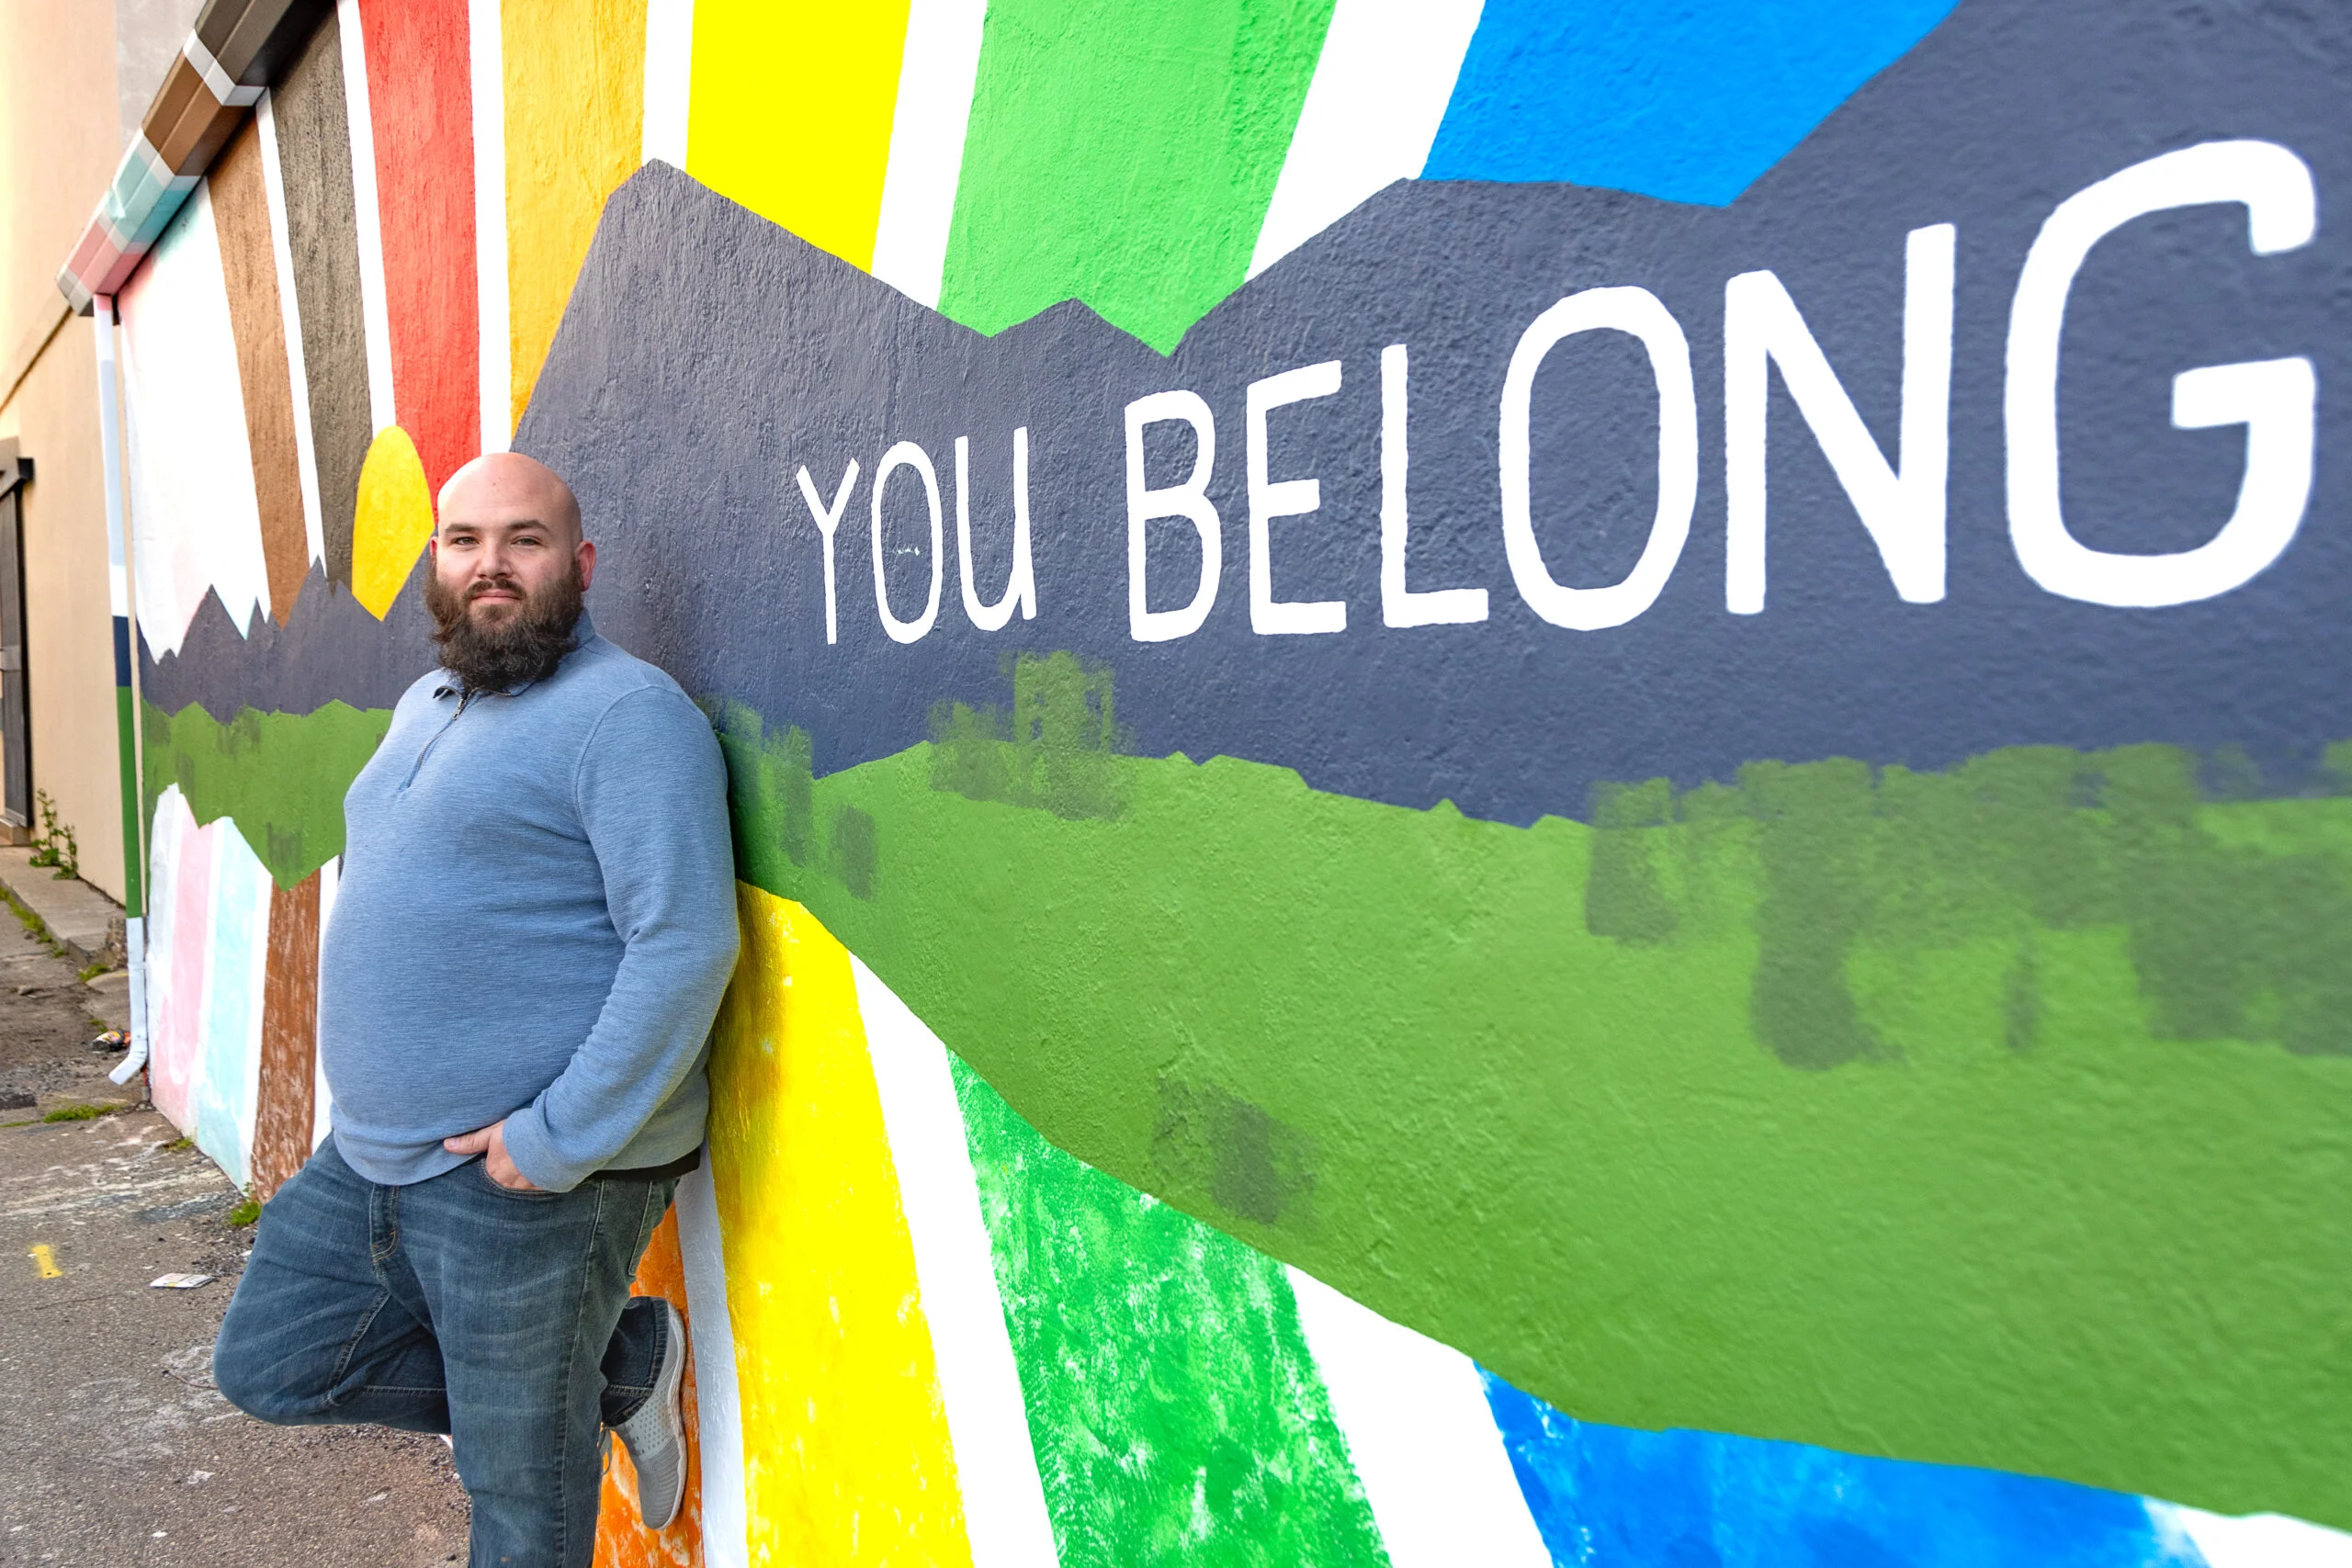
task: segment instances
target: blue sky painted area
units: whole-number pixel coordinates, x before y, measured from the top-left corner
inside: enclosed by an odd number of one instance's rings
[[[1619,0],[1488,0],[1424,172],[1424,178],[1573,182],[1685,202],[1727,205],[1871,76],[1902,55],[1951,11],[1954,0],[1696,0],[1643,5]]]
[[[2203,1560],[2188,1541],[2161,1537],[2143,1500],[2133,1495],[1996,1472],[1854,1456],[1804,1445],[1684,1430],[1652,1432],[1581,1423],[1488,1374],[1487,1397],[1524,1495],[1555,1564],[1578,1568],[1982,1568],[1988,1564],[2032,1563],[2043,1568],[2202,1568]]]

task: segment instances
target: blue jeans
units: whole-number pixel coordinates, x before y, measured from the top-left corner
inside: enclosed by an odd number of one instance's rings
[[[261,1420],[291,1425],[368,1423],[453,1437],[455,1462],[472,1502],[469,1562],[476,1568],[583,1568],[592,1562],[601,1485],[601,1427],[628,1418],[650,1393],[667,1330],[664,1315],[650,1299],[632,1305],[629,1290],[641,1254],[671,1200],[672,1180],[594,1179],[565,1194],[514,1192],[491,1182],[479,1158],[424,1182],[396,1187],[370,1183],[345,1163],[331,1137],[264,1208],[253,1255],[230,1303],[214,1351],[213,1374],[222,1394]]]

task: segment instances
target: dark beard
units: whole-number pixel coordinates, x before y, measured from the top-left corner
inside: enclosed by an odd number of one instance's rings
[[[432,637],[440,651],[440,662],[469,690],[503,692],[552,676],[562,658],[580,645],[573,632],[582,610],[583,588],[575,561],[572,571],[537,593],[526,593],[516,611],[493,626],[481,624],[469,613],[473,597],[493,586],[523,593],[518,581],[508,576],[469,583],[462,593],[445,585],[435,572],[428,570],[424,599],[437,626]]]

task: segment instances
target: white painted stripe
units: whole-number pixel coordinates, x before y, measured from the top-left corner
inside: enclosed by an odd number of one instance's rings
[[[288,367],[309,560],[314,563],[324,560],[324,542],[316,457],[308,392],[308,379],[295,273],[290,252],[290,231],[275,122],[273,96],[265,92],[256,109],[272,246]]]
[[[352,174],[372,423],[378,433],[397,422],[390,339],[388,295],[382,251],[381,222],[364,39],[357,0],[336,0],[352,156]]]
[[[469,51],[473,135],[480,382],[480,443],[482,453],[508,450],[513,429],[502,23],[502,0],[469,0]]]
[[[707,1568],[749,1568],[749,1551],[744,1465],[734,1342],[726,1292],[726,1267],[707,1147],[701,1165],[679,1182],[674,1195],[686,1292],[696,1390],[703,1553]]]
[[[1252,277],[1395,180],[1420,175],[1480,15],[1483,0],[1339,0],[1248,270]]]
[[[188,817],[176,784],[167,785],[158,797],[149,832],[149,874],[146,883],[150,964],[147,973],[143,1013],[137,1025],[146,1032],[152,1084],[157,1076],[153,1056],[163,1024],[173,1004],[172,987],[177,912],[176,884],[182,860],[181,836]]]
[[[256,1129],[264,1028],[266,1017],[267,965],[274,886],[273,878],[238,830],[233,818],[223,817],[216,826],[235,840],[249,896],[251,943],[244,983],[248,1013],[245,1022],[239,1099],[235,1105],[237,1150],[241,1168],[234,1175],[241,1188],[250,1187],[253,1179],[253,1152]]]
[[[324,962],[326,931],[339,889],[340,855],[328,860],[319,870],[319,977],[313,994],[322,1001],[324,994]],[[332,1129],[332,1103],[323,1064],[323,1049],[314,1051],[312,1145],[314,1149],[323,1142]],[[322,1039],[314,1027],[314,1041]]]
[[[643,161],[661,160],[683,170],[686,165],[691,86],[693,36],[693,0],[648,0],[644,62]]]
[[[184,41],[182,53],[202,79],[216,100],[226,107],[242,107],[254,104],[265,89],[241,84],[230,77],[198,35],[192,31]]]
[[[865,964],[852,956],[858,1002],[915,1258],[921,1301],[929,1330],[955,1459],[974,1568],[1049,1568],[1057,1559],[966,1136],[944,1046]]]
[[[126,617],[130,612],[127,563],[126,523],[123,490],[123,452],[116,338],[117,333],[113,298],[104,297],[93,300],[94,333],[97,364],[103,489],[108,550],[110,615]],[[134,623],[132,658],[137,658],[136,627]]]
[[[2211,1568],[2352,1568],[2352,1535],[2276,1513],[2231,1517],[2149,1498],[2146,1506],[2161,1539],[2177,1549],[2179,1538],[2186,1537]]]
[[[1385,1318],[1296,1269],[1289,1269],[1299,1319],[1394,1568],[1553,1568],[1551,1558],[1519,1488],[1476,1366],[1462,1353]]]
[[[209,184],[199,186],[116,302],[120,316],[119,365],[125,423],[129,550],[143,630],[156,656],[176,650],[208,589],[213,590],[242,636],[272,607],[249,441]]]
[[[145,919],[139,916],[128,916],[125,920],[125,948],[128,975],[132,1042],[122,1061],[108,1075],[109,1080],[119,1085],[126,1083],[142,1067],[147,1058],[149,1041],[145,1007]]]
[[[224,869],[225,818],[194,828],[196,854],[203,858],[206,870],[205,931],[197,995],[173,997],[177,1010],[188,1020],[183,1032],[188,1054],[183,1099],[187,1116],[181,1132],[196,1140],[203,1152],[226,1168],[220,1150],[207,1144],[204,1108],[213,1064],[211,1017],[217,987],[229,982],[219,975],[224,901],[227,896]],[[244,1184],[236,1170],[226,1171],[240,1187]]]
[[[929,307],[937,307],[984,31],[986,0],[912,0],[909,15],[889,152],[871,269],[873,275]]]

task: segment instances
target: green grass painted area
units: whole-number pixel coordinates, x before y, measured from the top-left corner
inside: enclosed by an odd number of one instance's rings
[[[116,689],[119,797],[122,814],[122,842],[132,849],[124,858],[124,908],[133,914],[145,914],[144,863],[137,849],[141,840],[138,772],[136,763],[134,697],[128,684]]]
[[[969,1068],[956,1063],[955,1075],[1061,1564],[1129,1568],[1148,1564],[1303,1564],[1386,1568],[1387,1559],[1301,1330],[1289,1282],[1276,1261],[1050,1146]]]
[[[293,887],[344,849],[343,796],[390,727],[390,710],[361,710],[333,701],[309,715],[247,709],[225,725],[195,703],[172,715],[150,704],[144,709],[145,809],[149,821],[162,790],[176,783],[199,825],[228,816],[280,886]]]
[[[1011,715],[943,710],[931,744],[813,780],[807,739],[729,713],[741,874],[811,908],[1025,1117],[1064,1149],[1452,1344],[1579,1417],[1630,1426],[1682,1426],[2052,1475],[2237,1512],[2269,1509],[2352,1526],[2352,798],[2227,799],[2229,769],[2166,749],[2003,750],[1937,775],[1838,761],[1755,764],[1733,785],[1602,791],[1590,825],[1549,818],[1525,829],[1314,793],[1289,771],[1237,761],[1117,757],[1106,687],[1063,657],[1022,663]]]
[[[1072,297],[1165,354],[1194,321],[1241,284],[1328,29],[1333,0],[1195,0],[1173,6],[1136,0],[997,0],[989,12],[945,263],[941,311],[991,334]]]

